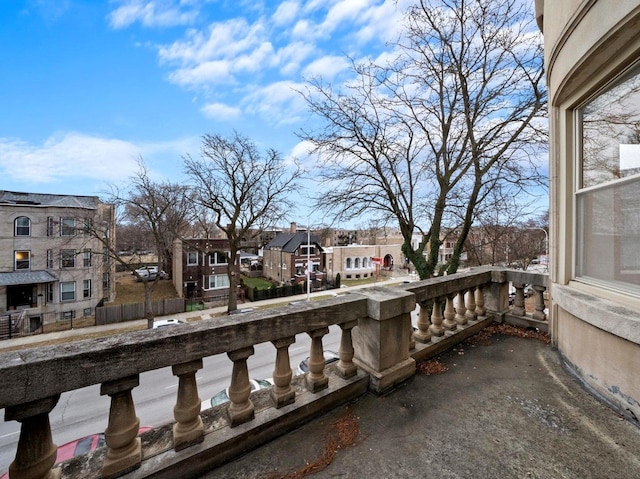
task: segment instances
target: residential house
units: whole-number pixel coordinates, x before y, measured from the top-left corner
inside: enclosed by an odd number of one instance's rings
[[[311,280],[320,282],[326,278],[323,250],[316,236],[310,236],[305,232],[291,232],[279,234],[264,247],[263,254],[263,273],[266,278],[275,282],[287,284],[306,280],[307,262],[311,262]]]
[[[176,240],[174,244],[173,265],[173,279],[176,290],[181,297],[206,301],[223,300],[228,297],[229,289],[229,241],[225,239],[193,239]]]
[[[17,311],[21,313],[18,320],[14,320],[14,328],[20,328],[22,332],[35,331],[43,324],[95,315],[94,307],[103,301],[109,301],[115,299],[115,266],[103,249],[115,246],[115,218],[113,205],[102,203],[98,197],[0,191],[0,299],[0,314],[16,316]],[[111,244],[105,245],[96,236],[98,230]]]
[[[551,197],[550,202],[550,306],[552,340],[567,363],[592,390],[638,424],[640,416],[640,279],[640,58],[640,3],[636,1],[616,1],[536,0],[536,17],[544,39],[549,108]]]
[[[394,271],[396,265],[402,266],[404,262],[400,244],[390,245],[361,245],[354,244],[347,246],[324,248],[324,259],[328,278],[333,281],[338,273],[342,279],[361,279],[368,278],[378,275],[389,275]]]

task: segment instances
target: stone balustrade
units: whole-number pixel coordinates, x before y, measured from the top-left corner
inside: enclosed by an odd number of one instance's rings
[[[135,332],[0,355],[0,368],[3,386],[0,392],[0,407],[6,408],[5,419],[20,421],[21,430],[14,463],[9,468],[10,479],[33,479],[67,477],[145,477],[151,475],[192,474],[220,464],[236,455],[295,428],[299,423],[364,393],[368,389],[379,394],[414,374],[416,361],[436,354],[482,329],[495,319],[502,320],[513,315],[508,303],[508,283],[531,284],[540,295],[532,320],[544,313],[543,295],[547,276],[482,268],[468,272],[390,287],[373,287],[323,300],[202,321],[179,327]],[[49,425],[49,413],[55,406],[61,393],[99,383],[100,393],[110,398],[105,455],[93,454],[98,466],[83,465],[82,474],[67,464],[54,468],[56,450]],[[140,373],[170,366],[179,383],[172,417],[168,411],[169,429],[150,430],[153,453],[145,453],[146,440],[141,441],[132,390],[138,386]],[[230,403],[201,413],[196,372],[203,368],[203,358],[224,353],[234,365],[228,392]],[[271,408],[258,412],[253,402],[247,360],[260,343],[271,343],[274,348],[273,386],[268,393]],[[298,334],[310,335],[309,371],[304,378],[293,378],[288,350]],[[329,373],[323,357],[323,338],[334,324],[341,328],[339,360]],[[416,329],[412,324],[412,314],[417,314]]]

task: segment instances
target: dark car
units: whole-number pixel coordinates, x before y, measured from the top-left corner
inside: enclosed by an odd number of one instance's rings
[[[325,367],[330,364],[339,361],[339,356],[336,352],[329,350],[323,350],[325,361]],[[309,370],[308,366],[309,356],[299,363],[297,374],[300,375],[308,372]]]

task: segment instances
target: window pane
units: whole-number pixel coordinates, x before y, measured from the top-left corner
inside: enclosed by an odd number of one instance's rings
[[[67,301],[75,299],[75,282],[61,282],[60,285],[60,291],[61,301]]]
[[[30,219],[26,217],[18,217],[15,221],[15,236],[30,236]]]
[[[640,69],[635,69],[630,76],[593,100],[581,110],[582,142],[582,187],[594,186],[640,173]]]
[[[75,250],[61,250],[60,255],[61,268],[71,268],[75,267]]]
[[[75,218],[61,218],[60,231],[61,236],[76,236],[76,223]]]
[[[626,289],[630,288],[640,290],[640,194],[640,177],[631,180],[618,183],[599,189],[580,193],[577,197],[577,275],[616,283]]]
[[[15,270],[26,270],[30,269],[30,251],[15,251]]]

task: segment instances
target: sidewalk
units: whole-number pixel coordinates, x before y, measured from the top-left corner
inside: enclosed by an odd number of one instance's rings
[[[145,329],[147,324],[146,318],[125,322],[99,326],[94,326],[9,339],[0,341],[0,352],[7,349],[24,348],[41,345],[52,342],[59,342],[66,337],[71,340],[86,336],[101,336],[109,334],[116,334],[125,330]],[[329,296],[352,291],[368,287],[397,284],[414,279],[408,275],[395,277],[383,281],[348,287],[344,287],[338,290],[320,291],[311,293],[310,297]],[[252,308],[257,309],[264,307],[276,305],[285,305],[292,301],[303,301],[307,298],[306,294],[239,304],[238,309]],[[218,316],[227,312],[227,305],[198,311],[193,311],[169,315],[171,317],[185,320],[199,316],[205,317],[210,316]],[[157,316],[157,320],[166,316]]]

